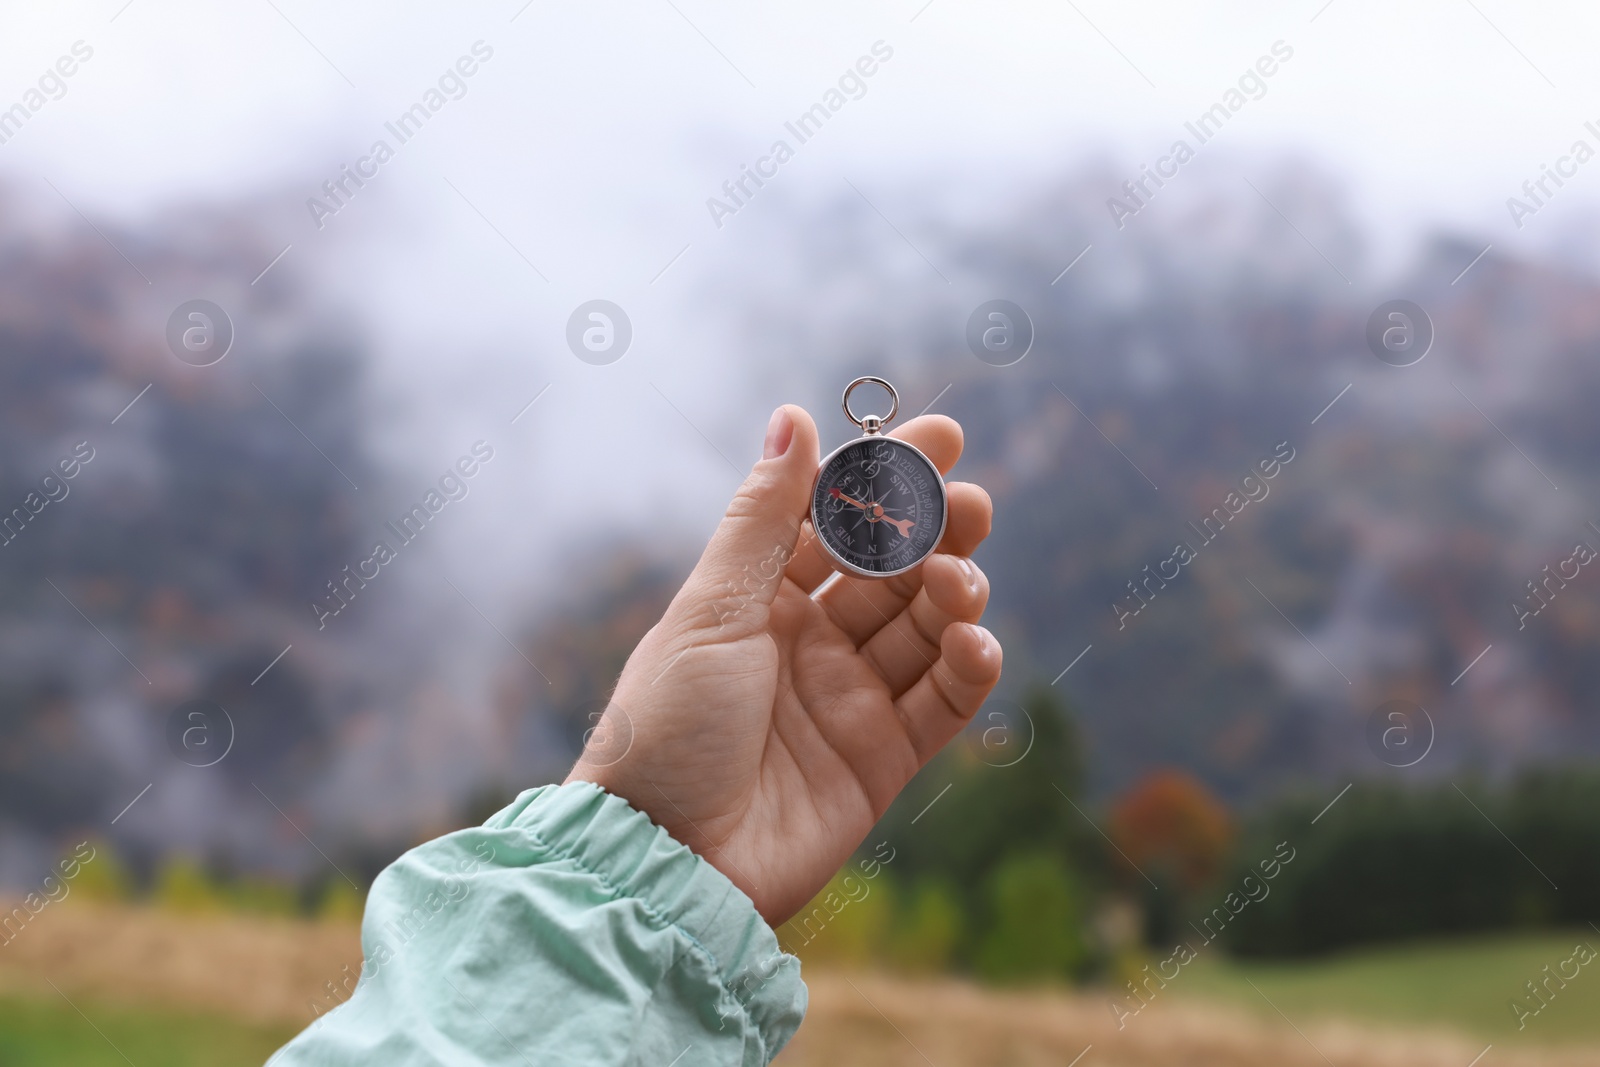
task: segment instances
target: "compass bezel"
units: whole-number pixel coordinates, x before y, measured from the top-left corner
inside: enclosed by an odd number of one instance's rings
[[[874,434],[855,438],[841,444],[822,459],[812,485],[809,515],[816,541],[822,548],[835,569],[852,576],[874,579],[886,579],[914,570],[938,551],[948,524],[949,514],[948,490],[942,474],[930,458],[917,447],[902,439],[885,434]],[[822,474],[836,457],[852,447],[879,441],[887,441],[913,454],[925,464],[934,477],[939,497],[939,524],[928,551],[906,566],[891,570],[869,570],[858,566],[842,555],[830,542],[824,532],[826,525],[818,522],[818,492]]]

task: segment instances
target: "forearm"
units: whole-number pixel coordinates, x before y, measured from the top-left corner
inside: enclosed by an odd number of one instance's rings
[[[768,1063],[798,1027],[806,1002],[797,959],[784,954],[747,897],[717,871],[621,800],[586,782],[529,791],[483,826],[447,835],[404,854],[375,880],[363,923],[364,969],[352,999],[313,1024],[273,1059],[274,1067],[328,1064],[667,1064],[693,1046],[688,1063],[756,1065]]]

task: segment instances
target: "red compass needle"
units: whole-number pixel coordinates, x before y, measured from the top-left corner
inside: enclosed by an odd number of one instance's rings
[[[829,489],[830,496],[867,512],[869,522],[884,522],[892,526],[904,537],[910,538],[909,529],[916,524],[913,520],[889,518],[881,504],[874,503],[864,503],[849,496],[836,487]]]
[[[913,520],[905,519],[896,519],[883,515],[878,515],[868,520],[874,522],[884,522],[892,526],[904,537],[909,538],[909,530],[915,524]],[[881,506],[876,509],[881,512]]]
[[[845,494],[839,488],[835,487],[829,490],[830,496],[835,499],[841,500],[864,511],[871,512],[872,507]]]

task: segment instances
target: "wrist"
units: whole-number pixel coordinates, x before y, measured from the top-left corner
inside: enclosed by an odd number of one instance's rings
[[[608,783],[608,776],[604,773],[605,769],[585,763],[581,757],[569,771],[560,784],[564,785],[581,782],[594,785],[609,793],[617,795]]]

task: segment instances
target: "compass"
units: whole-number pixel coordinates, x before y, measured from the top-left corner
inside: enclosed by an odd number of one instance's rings
[[[948,511],[946,487],[937,468],[918,448],[881,432],[898,412],[899,398],[891,383],[881,378],[869,376],[854,379],[844,391],[842,405],[846,417],[862,429],[864,435],[839,447],[821,462],[813,491],[810,515],[819,542],[838,571],[862,577],[887,578],[913,569],[934,552],[944,532]],[[892,404],[887,416],[856,416],[849,406],[852,391],[869,382],[888,391]]]

